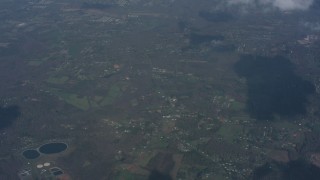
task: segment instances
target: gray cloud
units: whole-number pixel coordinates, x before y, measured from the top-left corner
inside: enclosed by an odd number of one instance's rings
[[[265,5],[277,8],[281,10],[306,10],[312,5],[314,0],[227,0],[227,3],[230,5],[243,5],[247,6],[258,5]]]

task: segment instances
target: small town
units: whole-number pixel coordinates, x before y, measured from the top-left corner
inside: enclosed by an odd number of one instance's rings
[[[312,175],[320,175],[320,50],[320,22],[315,20],[320,11],[310,9],[308,13],[284,11],[264,12],[253,8],[243,9],[215,1],[205,0],[200,3],[190,0],[42,0],[3,0],[0,4],[0,82],[4,84],[0,88],[0,179],[43,180],[51,179],[62,180],[82,179],[111,180],[188,180],[277,179],[303,176],[312,180]]]

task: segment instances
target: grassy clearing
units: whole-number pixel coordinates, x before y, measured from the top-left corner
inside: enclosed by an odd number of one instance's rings
[[[50,91],[51,92],[55,95],[62,99],[67,103],[73,106],[82,110],[87,110],[91,107],[90,106],[87,96],[80,96],[76,94],[69,93],[63,92],[59,89],[57,89],[51,88]]]

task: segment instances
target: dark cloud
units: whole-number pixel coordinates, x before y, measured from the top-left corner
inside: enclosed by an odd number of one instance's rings
[[[13,121],[17,119],[20,115],[21,114],[20,109],[18,106],[9,106],[7,107],[0,107],[0,130],[9,127],[13,122]]]
[[[288,117],[292,117],[297,115],[306,114],[307,96],[314,92],[315,88],[311,83],[302,79],[294,73],[294,65],[287,59],[280,56],[272,57],[251,56],[247,55],[241,57],[239,61],[235,65],[235,71],[241,76],[247,78],[248,92],[247,109],[251,116],[260,120],[270,120],[274,118],[274,115],[279,115]]]

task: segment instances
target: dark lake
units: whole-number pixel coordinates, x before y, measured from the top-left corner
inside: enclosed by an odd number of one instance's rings
[[[40,155],[40,154],[37,150],[29,149],[30,150],[26,150],[21,154],[27,159],[35,159],[39,157]]]
[[[46,154],[52,154],[59,153],[67,149],[67,144],[63,143],[48,143],[50,144],[45,144],[40,147],[39,150],[41,153]]]

